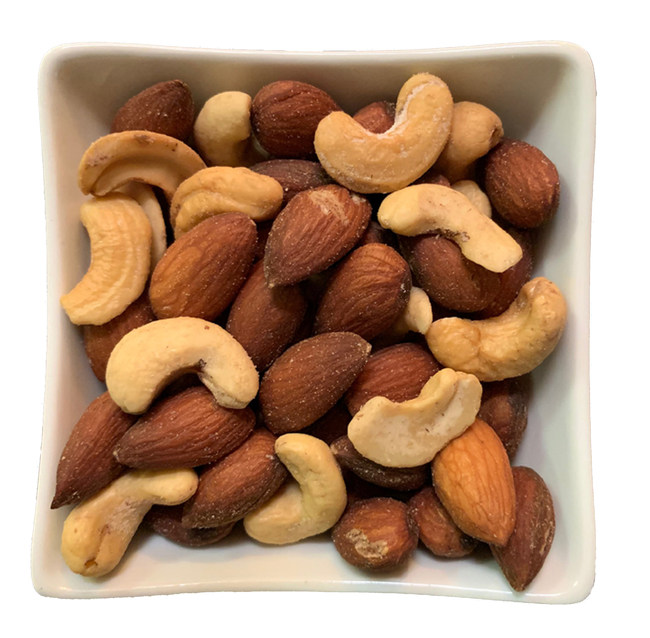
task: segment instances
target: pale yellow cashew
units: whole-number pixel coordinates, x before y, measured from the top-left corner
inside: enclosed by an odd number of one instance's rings
[[[486,216],[492,219],[492,207],[489,199],[487,195],[475,181],[467,179],[455,182],[451,186],[451,188],[463,194],[470,200],[474,207]]]
[[[424,290],[416,286],[412,286],[409,294],[409,298],[406,307],[400,316],[390,329],[390,333],[397,336],[401,336],[405,335],[410,331],[422,334],[426,333],[433,320],[433,314],[431,302],[429,297]]]
[[[60,298],[60,303],[71,321],[76,324],[102,325],[119,315],[143,292],[150,272],[152,236],[151,226],[141,206],[133,199],[123,194],[112,194],[102,197],[92,198],[81,205],[80,219],[89,234],[91,258],[89,268],[74,288]]]
[[[385,133],[374,134],[343,111],[332,112],[320,121],[315,134],[314,144],[317,155],[325,171],[339,183],[353,191],[361,193],[386,193],[405,187],[426,172],[435,162],[447,141],[451,127],[453,100],[447,85],[439,78],[427,73],[420,73],[411,77],[402,87],[397,98],[395,123]]]
[[[400,235],[413,236],[431,233],[438,233],[454,241],[466,258],[493,272],[503,272],[518,262],[522,256],[522,249],[516,240],[489,218],[477,210],[466,196],[446,186],[434,184],[419,184],[406,187],[385,197],[378,210],[378,221],[384,227]]]
[[[74,572],[87,577],[99,577],[108,574],[119,564],[145,515],[154,504],[172,506],[185,502],[194,494],[198,485],[198,475],[191,469],[154,471],[134,470],[127,472],[96,494],[74,508],[67,517],[63,527],[61,543],[61,553],[68,567]]]
[[[89,146],[82,157],[78,170],[78,184],[83,194],[104,195],[119,188],[130,181],[142,182],[161,189],[169,202],[180,183],[196,172],[205,167],[205,163],[197,153],[187,145],[177,139],[163,134],[146,131],[129,130],[109,134],[98,139]]]
[[[556,347],[563,333],[567,316],[566,301],[555,284],[543,277],[537,277],[524,285],[516,299],[503,314],[488,319],[473,320],[450,317],[433,322],[426,335],[428,345],[435,358],[444,365],[473,374],[481,381],[494,381],[521,376],[531,371],[544,361]]]
[[[152,402],[169,382],[185,373],[196,372],[200,380],[213,394],[218,404],[230,408],[243,408],[256,396],[259,385],[259,377],[255,366],[242,346],[225,330],[216,324],[197,318],[187,316],[154,321],[135,329],[128,333],[120,340],[111,353],[106,370],[106,384],[113,401],[127,413],[138,414],[144,413]]]
[[[247,534],[261,543],[277,545],[291,544],[326,531],[336,523],[345,509],[347,502],[347,494],[340,468],[330,448],[324,441],[303,433],[290,433],[281,436],[276,440],[275,451],[281,462],[286,466],[293,478],[288,482],[267,502],[244,518],[244,527]]]
[[[357,451],[365,457],[383,466],[400,468],[415,467],[431,462],[435,456],[449,441],[458,436],[473,422],[480,407],[482,388],[476,376],[445,368],[436,373],[423,387],[418,397],[402,402],[394,402],[385,397],[377,396],[367,401],[355,415],[348,426],[348,437]]]

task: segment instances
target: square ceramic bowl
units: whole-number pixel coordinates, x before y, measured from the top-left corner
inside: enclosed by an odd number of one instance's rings
[[[397,592],[539,602],[576,602],[589,595],[595,574],[595,533],[591,471],[588,361],[590,228],[595,128],[595,80],[590,58],[582,49],[567,43],[546,42],[451,49],[387,52],[329,52],[307,53],[232,51],[120,45],[68,45],[50,51],[40,71],[40,104],[46,204],[48,283],[47,373],[41,461],[33,540],[32,570],[35,589],[46,596],[77,598],[128,596],[200,591],[291,590]],[[555,540],[543,569],[525,593],[513,593],[495,562],[486,553],[460,560],[440,560],[420,548],[405,570],[389,575],[364,574],[345,563],[337,554],[327,534],[287,547],[263,547],[238,534],[213,547],[186,550],[160,537],[137,535],[119,567],[108,577],[92,580],[71,573],[59,553],[60,534],[67,509],[51,510],[57,463],[69,432],[89,402],[105,389],[91,374],[78,331],[60,308],[59,300],[84,274],[89,260],[88,239],[79,220],[79,207],[83,199],[76,182],[77,165],[86,146],[107,132],[114,112],[129,96],[158,81],[180,78],[190,85],[198,108],[210,96],[222,90],[241,90],[253,95],[262,85],[281,78],[308,81],[328,91],[348,113],[378,99],[393,99],[408,76],[423,71],[434,73],[446,80],[456,100],[475,100],[493,109],[502,119],[507,136],[521,138],[541,148],[557,164],[562,184],[561,206],[554,220],[544,231],[535,273],[554,280],[568,299],[569,319],[563,339],[553,354],[534,373],[528,428],[514,463],[532,467],[545,479],[554,497],[557,525]]]

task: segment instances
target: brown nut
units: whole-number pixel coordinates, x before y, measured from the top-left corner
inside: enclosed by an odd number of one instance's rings
[[[220,527],[206,528],[189,528],[182,525],[183,504],[174,506],[164,506],[154,505],[145,516],[142,523],[143,526],[177,544],[187,547],[201,547],[214,544],[226,538],[234,528],[234,522]]]
[[[344,560],[355,567],[366,570],[391,570],[399,567],[406,563],[416,549],[418,541],[418,527],[408,513],[408,508],[404,503],[390,498],[377,497],[358,501],[350,505],[332,531],[332,539],[337,550]]]
[[[383,133],[390,129],[393,125],[395,120],[395,104],[387,101],[378,101],[367,105],[359,110],[353,115],[353,119],[360,123],[363,127],[376,134]]]

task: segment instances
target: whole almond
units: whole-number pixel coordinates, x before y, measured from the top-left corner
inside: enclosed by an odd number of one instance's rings
[[[314,135],[320,120],[333,111],[341,110],[335,101],[324,91],[317,87],[307,83],[293,80],[280,80],[266,85],[257,92],[253,99],[251,109],[251,121],[254,133],[261,146],[271,155],[280,158],[304,158],[314,154]]]
[[[287,285],[302,281],[313,275],[324,271],[347,254],[356,244],[368,225],[372,211],[369,201],[337,185],[327,185],[298,193],[276,217],[267,241],[264,258],[265,275],[270,286]]]
[[[417,523],[419,530],[419,539],[434,555],[446,558],[458,558],[471,554],[478,544],[477,540],[462,532],[453,521],[445,509],[431,486],[425,486],[408,500],[409,514]]]
[[[266,282],[262,262],[258,262],[253,268],[246,281],[234,301],[229,313],[226,328],[246,350],[259,371],[265,371],[294,339],[303,321],[307,308],[307,302],[298,286],[277,286],[271,289]]]
[[[228,536],[234,528],[234,522],[220,527],[206,528],[189,528],[182,525],[183,504],[174,506],[166,506],[154,505],[146,515],[142,522],[143,526],[177,544],[188,547],[201,547],[215,544]]]
[[[332,530],[332,538],[335,546],[342,558],[355,567],[366,570],[390,570],[402,566],[411,557],[417,546],[418,540],[418,532],[417,525],[409,515],[407,505],[394,499],[383,497],[376,497],[353,502]]]
[[[180,467],[194,467],[213,462],[231,452],[244,442],[254,429],[255,415],[251,408],[237,409],[225,408],[217,404],[211,392],[203,385],[186,388],[177,394],[160,399],[121,437],[114,450],[115,457],[121,464],[143,469],[160,469]]]
[[[276,492],[288,476],[288,471],[275,454],[274,447],[276,437],[264,428],[258,428],[244,443],[226,457],[204,469],[199,476],[199,485],[195,494],[184,506],[183,525],[190,528],[206,528],[219,527],[230,524],[241,519],[249,512],[258,507]]]
[[[189,138],[193,126],[195,109],[191,91],[186,83],[180,80],[172,80],[157,83],[143,90],[132,97],[117,111],[114,117],[111,128],[111,133],[129,130],[146,130],[164,134],[184,141]]]
[[[317,310],[314,325],[315,333],[338,331],[354,332],[367,340],[371,340],[391,328],[406,306],[411,288],[411,273],[407,263],[392,247],[379,243],[371,243],[355,249],[338,267],[329,281]]]
[[[367,129],[376,134],[384,133],[393,126],[395,119],[395,104],[387,101],[378,101],[369,104],[356,112],[353,116],[354,119]]]
[[[82,336],[86,353],[92,370],[99,381],[105,381],[105,374],[107,362],[113,349],[123,336],[132,330],[156,319],[149,302],[148,291],[146,291],[119,315],[107,323],[100,325],[82,325]]]
[[[518,228],[536,228],[548,221],[555,215],[559,204],[560,192],[560,182],[557,169],[551,160],[538,148],[522,140],[506,139],[493,148],[486,157],[484,168],[484,187],[494,209],[506,220]]]
[[[67,505],[73,505],[91,496],[120,476],[126,470],[113,456],[114,446],[135,421],[137,417],[123,412],[113,401],[108,392],[104,392],[89,404],[71,431],[63,450],[57,468],[55,494],[51,505],[52,509]]]
[[[253,262],[257,238],[256,224],[246,215],[239,213],[226,213],[208,218],[183,235],[171,244],[153,271],[149,288],[149,298],[154,312],[159,319],[186,316],[196,317],[213,321],[229,306],[245,281]]]
[[[309,427],[304,430],[304,433],[314,436],[324,441],[329,445],[334,441],[347,433],[347,427],[350,421],[350,414],[342,401],[340,401],[335,405]]]
[[[367,401],[376,396],[383,396],[395,402],[401,402],[417,397],[425,384],[441,367],[427,348],[415,343],[398,343],[372,353],[363,369],[346,394],[344,400],[350,414],[354,415]]]
[[[516,497],[516,520],[514,530],[507,543],[501,547],[491,546],[492,552],[508,581],[515,591],[524,591],[539,572],[543,565],[550,550],[555,535],[555,517],[552,497],[544,480],[533,469],[526,467],[513,467],[513,474]]]
[[[354,333],[344,332],[332,332],[305,339],[287,349],[264,374],[260,383],[259,400],[265,424],[275,435],[302,430],[312,424],[330,410],[341,398],[365,365],[371,348],[370,344]]]
[[[474,423],[436,455],[433,461],[433,483],[441,502],[457,526],[465,533],[479,540],[496,545],[504,545],[513,531],[515,520],[515,496],[512,472],[506,451],[499,437],[490,426],[477,418]]]

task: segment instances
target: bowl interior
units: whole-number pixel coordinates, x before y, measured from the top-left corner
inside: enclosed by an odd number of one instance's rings
[[[35,589],[45,595],[65,597],[97,597],[189,591],[299,589],[411,592],[541,602],[572,602],[586,597],[593,583],[595,546],[589,427],[589,362],[588,358],[590,221],[593,172],[595,89],[591,63],[585,51],[566,43],[537,43],[431,51],[347,53],[234,52],[139,46],[75,45],[54,49],[44,60],[40,76],[40,100],[45,178],[48,263],[48,353],[43,440],[33,544],[32,569]],[[342,561],[326,535],[289,547],[267,548],[252,542],[239,533],[213,548],[185,549],[162,539],[139,533],[119,568],[105,579],[88,580],[69,572],[59,554],[60,531],[68,509],[50,511],[58,459],[72,427],[89,402],[105,389],[90,372],[78,331],[60,309],[59,300],[84,274],[89,260],[87,236],[79,221],[79,206],[84,199],[75,182],[80,155],[93,140],[107,133],[115,110],[137,91],[158,81],[179,78],[190,84],[198,109],[209,96],[224,90],[242,90],[252,95],[263,85],[278,78],[308,81],[328,91],[349,113],[378,99],[393,99],[408,76],[421,70],[436,73],[448,83],[455,99],[482,102],[501,116],[507,136],[520,138],[540,147],[558,166],[562,187],[561,206],[555,219],[544,231],[535,272],[556,282],[569,302],[569,321],[559,348],[534,374],[528,429],[513,464],[531,466],[545,479],[554,497],[557,522],[556,538],[544,567],[525,594],[514,594],[487,551],[457,562],[437,559],[421,548],[405,570],[385,576],[362,574]]]

